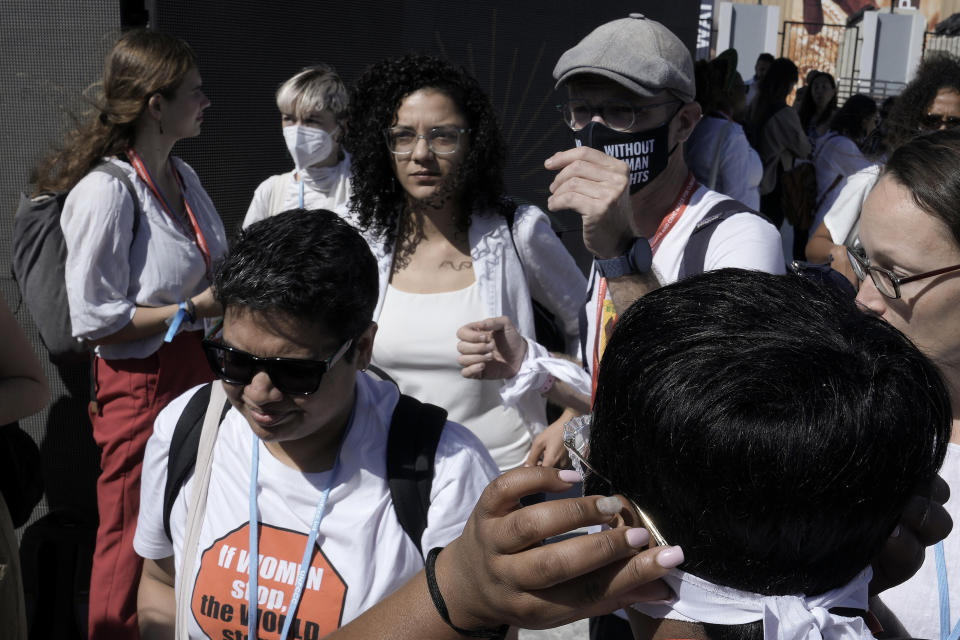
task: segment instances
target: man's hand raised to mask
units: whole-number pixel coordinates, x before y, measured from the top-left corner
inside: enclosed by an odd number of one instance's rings
[[[583,146],[556,153],[545,161],[545,167],[549,170],[558,172],[550,187],[551,195],[546,203],[551,211],[570,209],[580,214],[583,222],[583,237],[586,248],[593,254],[602,259],[614,258],[624,253],[630,246],[634,237],[631,222],[633,216],[629,190],[629,166],[624,162],[590,147]]]

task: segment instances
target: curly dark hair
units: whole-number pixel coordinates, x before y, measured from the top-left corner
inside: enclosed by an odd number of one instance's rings
[[[889,149],[895,149],[915,137],[920,132],[920,120],[928,111],[939,90],[944,89],[951,89],[960,93],[960,59],[946,52],[936,52],[925,57],[918,67],[915,77],[904,89],[896,99],[885,124],[887,145]]]
[[[463,68],[434,57],[410,54],[401,57],[383,60],[366,68],[353,87],[348,113],[349,127],[343,144],[352,155],[352,210],[364,228],[373,229],[391,243],[395,240],[398,220],[407,205],[406,193],[397,184],[393,158],[385,143],[383,130],[396,122],[397,112],[404,98],[417,90],[428,88],[437,89],[451,98],[465,117],[469,128],[469,148],[456,177],[458,207],[456,225],[463,232],[469,228],[472,208],[477,207],[493,207],[503,214],[510,203],[503,196],[503,170],[506,153],[499,122],[489,99],[472,76]]]

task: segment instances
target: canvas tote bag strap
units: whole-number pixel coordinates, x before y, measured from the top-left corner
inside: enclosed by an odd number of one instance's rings
[[[215,380],[212,384],[209,402],[203,424],[194,471],[194,487],[188,505],[185,540],[182,550],[182,562],[178,572],[178,585],[176,591],[176,640],[189,640],[188,623],[190,616],[190,595],[199,537],[202,525],[211,473],[214,447],[219,427],[222,410],[227,399],[221,380]]]

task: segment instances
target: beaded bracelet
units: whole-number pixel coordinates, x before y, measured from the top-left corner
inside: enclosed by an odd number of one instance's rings
[[[460,635],[476,638],[484,638],[492,640],[503,640],[509,629],[509,625],[505,625],[493,630],[484,629],[470,630],[459,628],[452,623],[445,603],[436,580],[435,569],[436,558],[444,547],[435,547],[429,552],[426,561],[425,571],[428,588],[437,612],[446,624]]]

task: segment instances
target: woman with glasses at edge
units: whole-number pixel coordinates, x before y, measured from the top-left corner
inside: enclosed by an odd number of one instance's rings
[[[243,222],[244,228],[255,222],[289,209],[330,210],[342,216],[348,213],[350,193],[350,157],[340,145],[346,128],[345,119],[348,101],[348,92],[335,70],[328,65],[320,64],[303,69],[280,85],[276,94],[276,103],[280,112],[283,137],[295,167],[293,171],[267,178],[257,188]]]
[[[380,324],[372,362],[397,381],[402,391],[449,410],[450,419],[466,425],[485,443],[501,471],[536,461],[527,459],[535,438],[546,426],[544,394],[557,395],[551,377],[514,377],[525,353],[499,352],[506,315],[530,342],[523,345],[529,356],[545,352],[534,344],[534,321],[531,296],[553,312],[564,333],[567,354],[578,354],[578,311],[586,286],[584,277],[552,229],[546,215],[533,205],[518,205],[503,195],[503,169],[506,153],[494,109],[476,81],[462,69],[432,57],[409,55],[372,64],[358,79],[351,96],[345,144],[353,155],[353,198],[350,210],[366,233],[379,264],[381,292],[374,318]],[[483,334],[485,354],[458,354],[458,342],[464,334]],[[558,440],[543,456],[543,464],[554,465],[566,455]],[[462,371],[457,357],[480,360]]]
[[[960,330],[960,225],[960,130],[952,129],[916,138],[894,151],[864,203],[859,223],[860,250],[849,250],[849,258],[860,284],[857,301],[907,335],[938,367],[947,386],[953,408],[952,433],[941,475],[950,487],[950,500],[944,505],[956,524],[960,519]],[[899,619],[911,637],[934,638],[956,637],[960,629],[960,531],[956,527],[935,551],[927,553],[922,567],[914,578],[882,595],[883,602]]]
[[[73,335],[96,349],[94,364],[96,407],[91,413],[94,440],[102,450],[97,490],[99,524],[90,585],[89,638],[137,637],[136,598],[142,563],[132,546],[139,507],[141,471],[145,447],[159,410],[183,391],[212,378],[201,349],[205,320],[222,314],[210,287],[212,266],[228,249],[223,223],[194,170],[170,152],[178,140],[198,136],[208,106],[194,52],[186,42],[159,32],[136,30],[123,34],[106,57],[99,109],[67,136],[64,146],[43,161],[33,172],[38,191],[68,190],[60,221],[66,247],[66,285]],[[113,172],[93,170],[102,163]]]
[[[960,60],[944,52],[939,52],[924,59],[919,66],[915,77],[897,98],[888,118],[880,123],[884,136],[881,153],[877,163],[849,176],[845,184],[840,188],[836,198],[808,240],[806,251],[808,260],[817,263],[830,263],[834,269],[844,274],[855,286],[858,282],[847,256],[847,248],[859,248],[859,221],[861,209],[882,168],[884,156],[918,135],[960,126]]]

